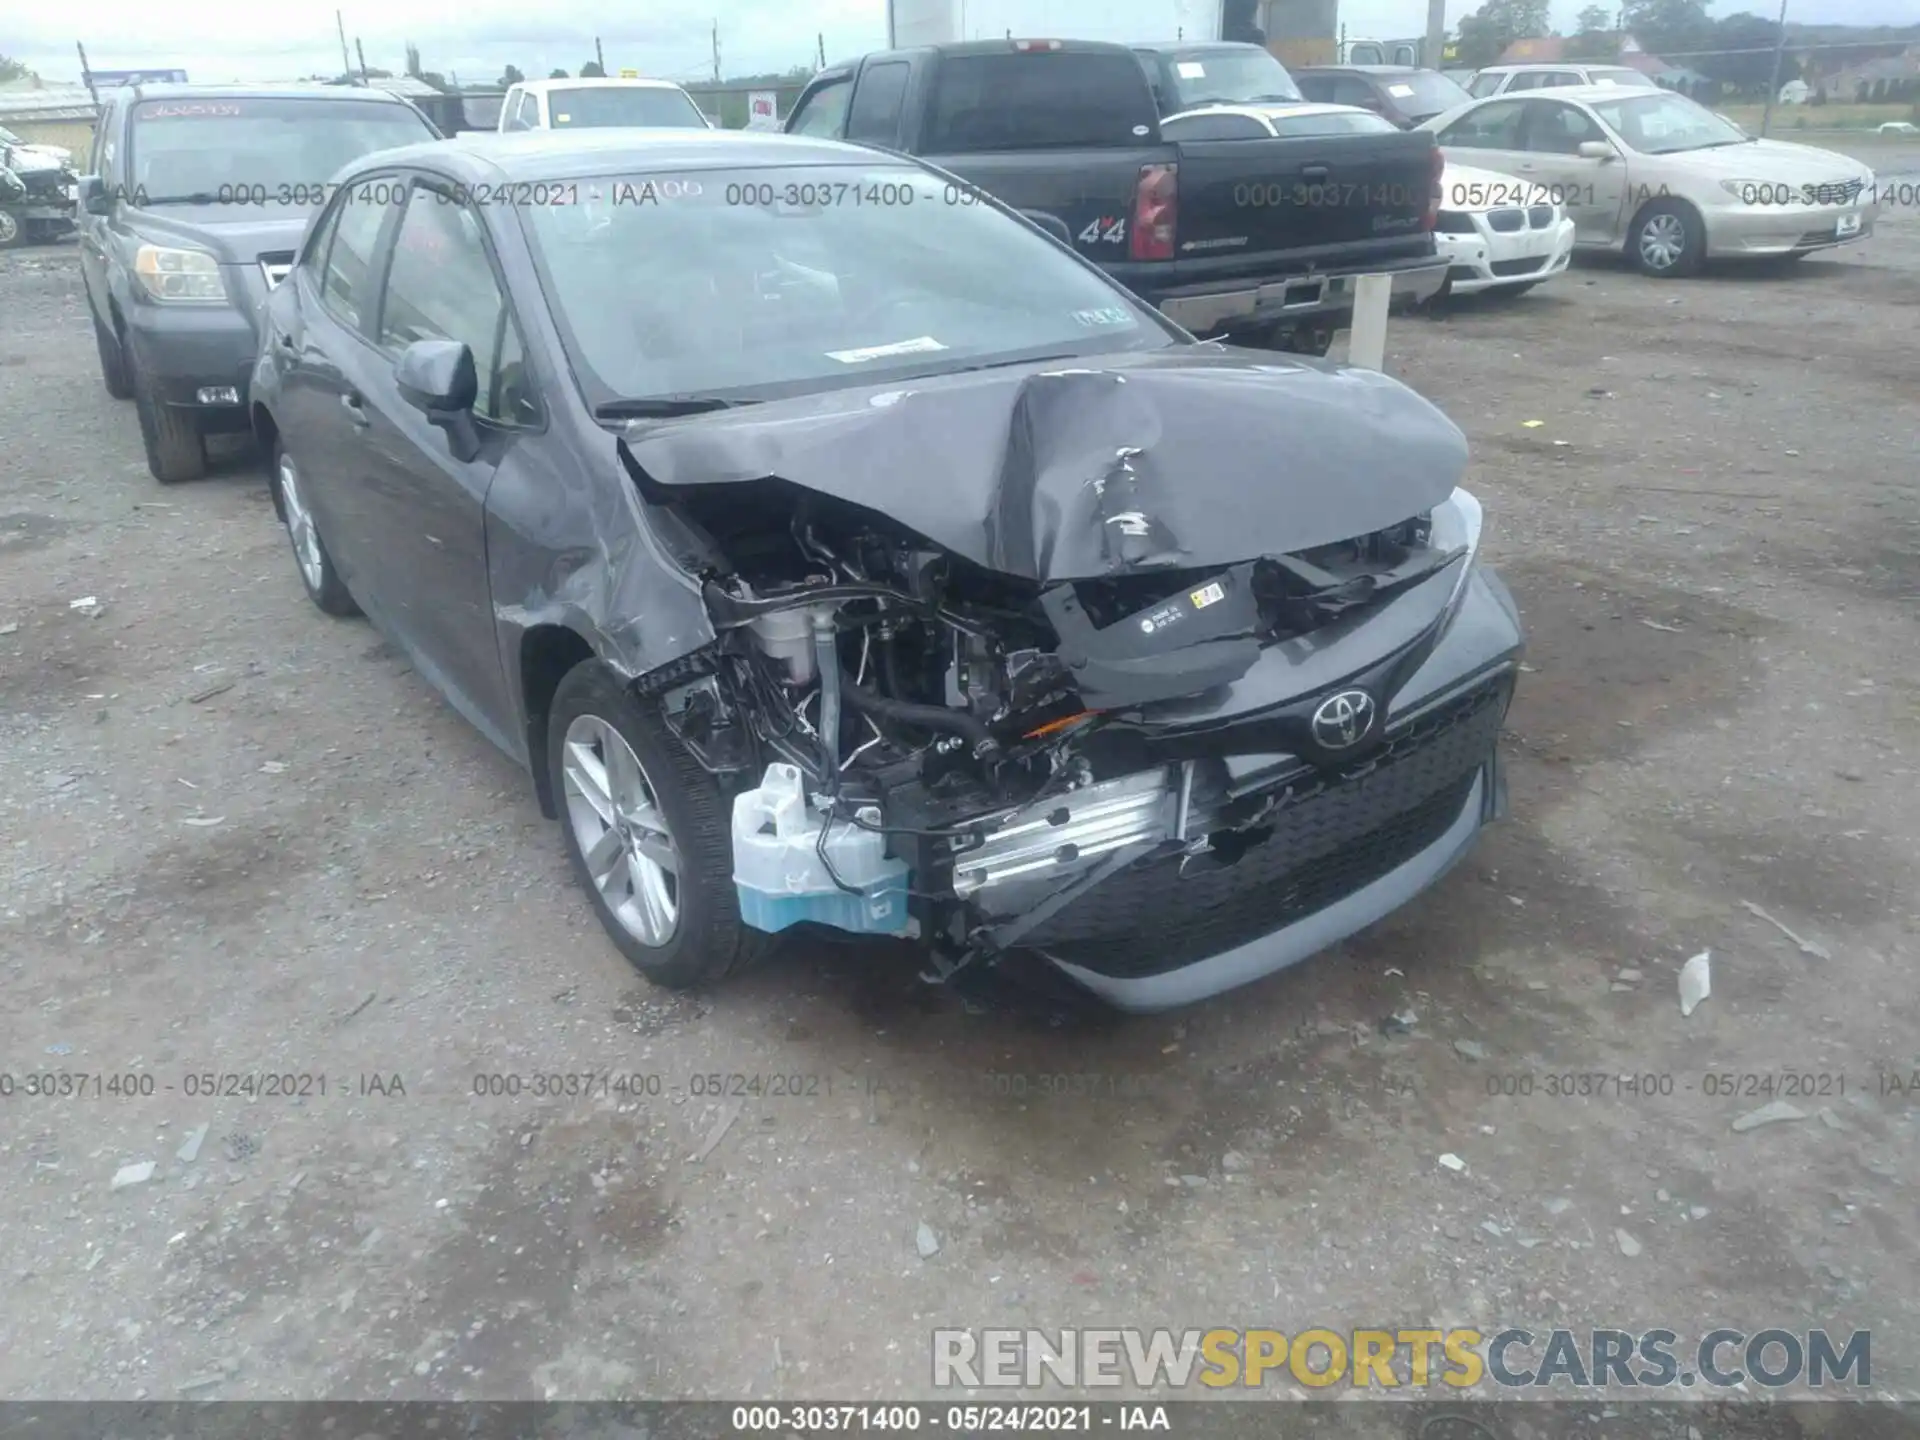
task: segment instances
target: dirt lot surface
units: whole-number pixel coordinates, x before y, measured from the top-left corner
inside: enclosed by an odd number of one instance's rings
[[[1433,892],[1371,933],[1227,1000],[1150,1020],[960,997],[925,985],[899,950],[790,948],[715,996],[681,999],[640,984],[602,936],[522,778],[360,622],[327,620],[305,600],[254,459],[241,453],[205,482],[163,489],[146,475],[132,410],[103,394],[71,246],[0,258],[0,1066],[0,1395],[15,1397],[869,1397],[928,1394],[935,1325],[1399,1326],[1872,1329],[1875,1391],[1920,1391],[1915,1072],[1920,1070],[1920,678],[1920,211],[1905,211],[1862,246],[1781,269],[1659,284],[1595,262],[1522,299],[1393,322],[1389,364],[1469,433],[1492,550],[1529,623],[1532,651],[1510,723],[1513,817]],[[624,1093],[576,1097],[475,1092],[592,1070],[641,1077]],[[326,1077],[325,1095],[204,1094],[216,1074]],[[1710,950],[1713,996],[1683,1019],[1676,973]],[[123,1077],[85,1095],[28,1095],[29,1075]],[[1731,1122],[1774,1099],[1804,1117],[1737,1131]],[[151,1179],[113,1188],[120,1168],[149,1160]]]

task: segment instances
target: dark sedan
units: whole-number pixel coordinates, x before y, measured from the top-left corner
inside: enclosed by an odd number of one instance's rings
[[[523,765],[609,935],[644,975],[670,986],[714,983],[795,924],[918,939],[933,977],[1035,957],[1124,1008],[1157,1009],[1217,993],[1297,961],[1392,911],[1439,877],[1504,805],[1496,743],[1522,645],[1512,599],[1478,559],[1481,507],[1462,488],[1464,438],[1435,408],[1384,375],[1192,340],[1014,211],[920,162],[835,141],[720,132],[476,136],[369,156],[320,217],[269,303],[252,407],[303,584],[323,611],[368,614],[463,715]]]
[[[1302,67],[1291,73],[1305,98],[1318,102],[1352,105],[1378,113],[1403,129],[1410,129],[1439,114],[1470,102],[1473,97],[1452,79],[1437,71],[1405,66],[1377,65]]]

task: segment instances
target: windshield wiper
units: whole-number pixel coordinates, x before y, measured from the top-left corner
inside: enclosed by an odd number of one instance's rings
[[[1264,94],[1250,97],[1248,101],[1241,103],[1305,103],[1304,97],[1300,95]]]
[[[212,205],[222,203],[220,196],[210,190],[176,195],[152,196],[142,196],[137,199],[142,208],[164,205],[189,204],[202,205]],[[133,192],[129,192],[129,198],[133,197]]]
[[[953,371],[940,373],[968,373],[995,368],[1002,368],[1021,365],[1047,363],[1083,358],[1075,353],[1065,353],[1036,356],[1026,356],[962,366]]]
[[[709,412],[759,402],[748,399],[732,399],[709,395],[679,395],[675,396],[629,398],[602,403],[594,408],[594,417],[602,419],[643,418],[668,418]]]

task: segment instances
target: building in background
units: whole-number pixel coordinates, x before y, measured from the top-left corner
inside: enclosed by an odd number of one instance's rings
[[[92,152],[94,125],[99,110],[86,88],[79,85],[50,85],[33,79],[0,84],[0,124],[28,144],[59,146],[73,153],[75,167],[84,171]]]

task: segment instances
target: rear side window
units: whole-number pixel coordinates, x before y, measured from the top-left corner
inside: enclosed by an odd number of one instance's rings
[[[1525,104],[1518,99],[1509,101],[1505,100],[1482,106],[1462,117],[1440,133],[1438,139],[1441,146],[1505,150],[1520,149],[1520,129]]]
[[[845,138],[852,142],[891,145],[897,142],[899,117],[910,68],[905,62],[889,62],[868,67],[860,76],[847,117]]]
[[[1468,88],[1471,95],[1476,98],[1483,98],[1491,96],[1499,92],[1504,73],[1481,72],[1474,77]]]
[[[1145,74],[1131,53],[1035,51],[946,58],[939,68],[922,149],[937,155],[1047,148],[1095,148],[1137,145],[1153,134],[1156,114]]]

